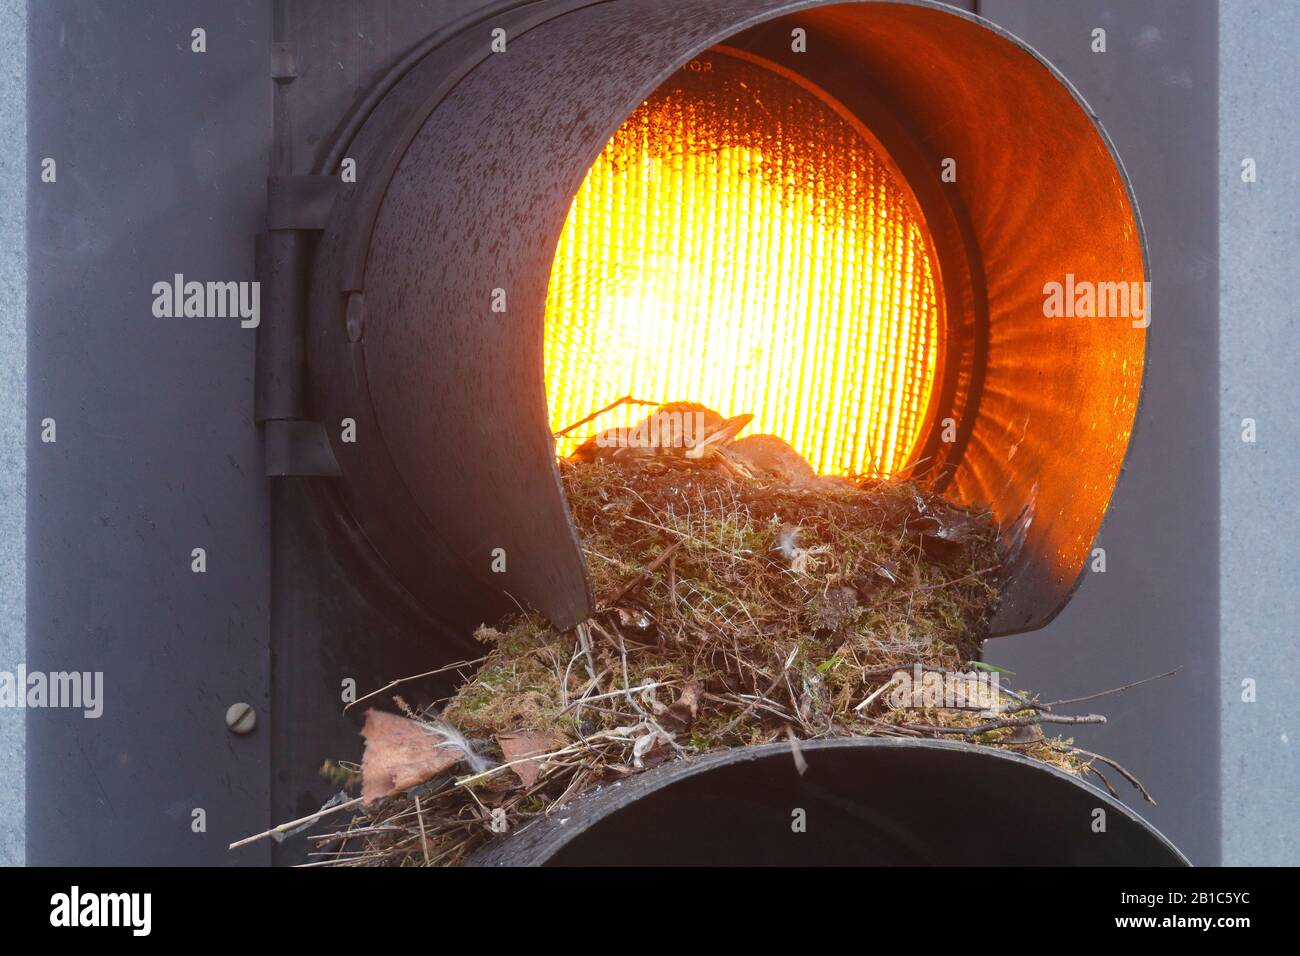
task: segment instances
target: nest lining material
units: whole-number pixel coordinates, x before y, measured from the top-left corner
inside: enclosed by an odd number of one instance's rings
[[[394,697],[405,718],[371,709],[366,716],[362,796],[332,808],[364,806],[344,830],[316,837],[316,865],[456,865],[493,837],[518,829],[582,792],[671,760],[758,743],[789,741],[798,767],[800,740],[861,735],[957,737],[976,745],[1008,747],[1077,775],[1094,774],[1114,793],[1098,761],[1140,786],[1119,764],[1042,733],[1042,724],[1102,723],[1100,715],[1065,716],[990,675],[976,657],[999,599],[1000,532],[990,514],[951,503],[909,481],[818,479],[769,441],[733,440],[735,428],[697,454],[597,454],[588,443],[559,469],[589,565],[598,612],[572,631],[557,632],[538,614],[522,613],[476,634],[489,649],[444,707],[415,711]],[[331,777],[354,783],[358,767],[328,766]],[[923,694],[922,685],[945,692],[941,700]]]

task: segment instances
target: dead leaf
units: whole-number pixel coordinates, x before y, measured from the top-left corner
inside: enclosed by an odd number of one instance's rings
[[[362,762],[362,796],[367,806],[379,799],[421,784],[446,771],[466,757],[464,751],[416,721],[385,712],[369,709],[361,732],[366,741]]]
[[[669,714],[684,725],[688,725],[698,717],[700,700],[703,689],[701,684],[696,681],[690,681],[683,688],[682,692],[677,701],[667,708]]]
[[[537,755],[544,754],[555,748],[557,742],[544,734],[522,732],[520,733],[498,735],[495,739],[502,750],[506,762],[512,764],[511,769],[520,779],[525,787],[531,787],[539,777],[542,767],[542,760],[524,759]]]

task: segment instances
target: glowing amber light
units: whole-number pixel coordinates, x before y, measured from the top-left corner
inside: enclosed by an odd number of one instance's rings
[[[591,168],[572,205],[555,254],[547,297],[545,332],[546,381],[552,430],[558,431],[626,394],[650,401],[698,401],[727,416],[751,412],[756,417],[744,434],[771,433],[786,439],[820,474],[890,474],[908,465],[926,420],[937,362],[938,323],[935,264],[915,202],[878,148],[825,99],[779,73],[716,51],[680,72],[627,119]],[[624,405],[560,441],[562,455],[595,429],[632,424],[647,410]]]

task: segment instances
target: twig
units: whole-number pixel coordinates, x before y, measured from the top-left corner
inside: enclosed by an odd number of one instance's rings
[[[1086,771],[1096,775],[1102,782],[1112,797],[1119,798],[1119,794],[1104,774],[1097,768],[1090,763],[1085,766]]]
[[[575,630],[578,636],[579,644],[585,658],[589,678],[593,683],[598,681],[597,673],[590,636],[587,630],[586,621],[575,626]]]
[[[228,849],[233,850],[314,822],[326,816],[361,804],[364,798],[358,797],[316,812],[307,816],[294,820],[230,844]]]
[[[629,394],[620,398],[557,432],[553,433],[553,437],[557,439],[594,420],[603,414],[625,404],[633,404],[649,406],[657,406],[664,403],[639,400]]]
[[[723,737],[750,714],[757,706],[760,700],[766,699],[778,685],[793,662],[798,652],[797,644],[790,653],[780,672],[764,692],[753,701],[739,714],[714,735],[718,738]]]
[[[887,690],[896,686],[899,682],[897,672],[889,681],[884,684],[853,708],[855,712],[861,714],[882,694]]]
[[[1072,747],[1073,751],[1099,760],[1116,770],[1138,790],[1145,799],[1154,806],[1158,804],[1138,779],[1117,762],[1110,758],[1076,747]]]
[[[1118,687],[1081,697],[1059,700],[1037,705],[1041,708],[1048,708],[1059,705],[1079,703],[1122,692],[1141,685],[1176,675],[1183,668],[1180,666],[1172,671],[1140,680]]]
[[[622,696],[626,693],[624,689],[618,690],[582,698],[575,700],[561,710],[560,715],[575,707],[584,706],[591,702],[614,697]],[[649,682],[627,689],[633,693],[638,693],[666,686],[672,686],[677,681],[665,681],[661,682]]]
[[[1093,714],[1074,716],[1067,716],[1041,712],[1029,717],[1002,718],[971,727],[943,727],[919,724],[902,724],[898,725],[908,729],[931,733],[973,736],[999,729],[1032,726],[1042,722],[1062,724],[1101,724],[1106,723],[1105,715]]]
[[[982,576],[1000,570],[1001,565],[995,565],[988,568],[978,570],[954,579],[935,584],[922,586],[912,589],[906,593],[910,595],[915,593],[948,587],[976,577]]]
[[[423,855],[426,865],[430,863],[429,856],[429,849],[420,800],[418,793],[414,798]]]
[[[614,607],[652,575],[665,561],[674,556],[684,543],[684,540],[680,539],[665,549],[642,570],[633,576],[611,597],[602,603],[604,609]]]
[[[591,624],[608,637],[612,636],[617,638],[617,644],[621,659],[623,682],[623,692],[629,704],[641,719],[662,737],[680,755],[686,755],[686,750],[678,744],[674,736],[666,731],[653,716],[638,704],[632,695],[628,667],[626,646],[621,633],[615,628],[613,634],[593,622]]]
[[[625,519],[677,536],[684,541],[692,541],[731,557],[749,561],[757,561],[753,556],[741,556],[707,540],[689,534],[668,526],[638,518],[632,515],[623,515]]]
[[[381,688],[365,695],[347,704],[344,708],[344,712],[357,704],[376,696],[380,695],[393,688],[404,683],[447,672],[447,671],[482,663],[488,658],[485,656],[474,660],[459,661],[431,671],[395,680]]]

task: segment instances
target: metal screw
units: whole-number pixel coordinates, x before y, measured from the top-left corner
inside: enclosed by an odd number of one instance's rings
[[[246,735],[252,732],[256,725],[256,713],[252,705],[245,702],[238,702],[230,706],[226,713],[226,725],[234,733],[240,735]]]

